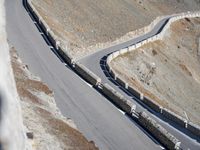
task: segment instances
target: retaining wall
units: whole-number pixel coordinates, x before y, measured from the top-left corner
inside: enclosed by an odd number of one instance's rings
[[[121,80],[117,75],[116,80],[120,85],[121,85],[127,89],[128,89],[128,83],[123,82],[123,80]]]
[[[149,107],[155,111],[159,113],[161,112],[162,107],[154,101],[149,99],[148,97],[144,97],[143,99],[143,103],[144,103]]]
[[[73,66],[75,71],[83,78],[88,82],[94,86],[97,86],[98,88],[98,85],[102,86],[102,92],[110,98],[113,103],[114,103],[124,111],[129,114],[131,114],[136,108],[136,104],[135,106],[132,102],[125,100],[123,96],[119,93],[113,90],[113,88],[106,84],[105,85],[101,84],[101,78],[100,78],[95,74],[83,65],[78,62],[75,62],[71,56],[67,53],[65,47],[59,41],[57,37],[49,27],[34,7],[31,2],[31,0],[28,0],[27,6],[29,10],[35,18],[37,22],[48,38],[52,45],[62,57],[65,61]],[[119,53],[120,52],[117,52],[114,57],[117,57]],[[122,49],[121,53],[127,52],[123,50]]]
[[[175,137],[171,134],[164,128],[160,125],[154,120],[148,116],[145,112],[141,112],[140,114],[139,112],[139,116],[138,120],[141,125],[148,131],[152,133],[153,136],[165,146],[169,149],[172,150],[172,149],[176,149],[176,150],[180,148],[180,146],[181,142]]]
[[[187,126],[188,130],[194,134],[195,135],[199,137],[200,137],[200,127],[198,125],[191,123],[193,122],[188,122]]]
[[[178,124],[182,127],[186,127],[187,129],[187,120],[173,112],[165,108],[163,108],[162,111],[162,115],[169,119]]]
[[[86,67],[78,62],[75,64],[75,68],[74,68],[78,74],[79,74],[87,81],[93,85],[96,86],[101,83],[101,78],[100,78]]]
[[[130,86],[128,86],[128,91],[137,98],[139,99],[140,97],[140,92],[139,91],[135,89]]]
[[[124,111],[128,114],[132,114],[133,111],[135,111],[136,107],[137,106],[130,101],[125,99],[123,95],[122,95],[110,86],[109,84],[105,83],[102,87],[102,93],[108,97],[111,101]]]
[[[122,87],[127,88],[129,92],[139,99],[145,104],[153,110],[157,112],[162,114],[162,115],[183,127],[187,128],[187,130],[193,133],[198,136],[200,131],[200,127],[191,123],[189,124],[188,125],[187,120],[180,116],[164,108],[152,100],[146,97],[143,97],[143,93],[142,93],[131,87],[127,85],[129,84],[124,81],[115,73],[110,64],[112,60],[116,58],[120,55],[133,51],[142,46],[146,44],[154,41],[159,40],[163,38],[165,33],[172,23],[180,19],[187,18],[189,18],[200,17],[200,13],[199,11],[197,12],[190,12],[178,14],[173,15],[173,17],[171,17],[166,25],[165,25],[160,33],[141,42],[124,49],[117,51],[114,52],[107,57],[107,62],[106,60],[107,66],[107,67],[111,75]],[[148,31],[154,27],[161,19],[162,18],[157,18],[154,22],[149,25],[150,26],[145,27],[145,31]],[[139,30],[138,33],[142,34],[142,30]],[[200,50],[200,45],[199,47],[199,52]],[[143,29],[143,33],[145,33],[144,31]]]

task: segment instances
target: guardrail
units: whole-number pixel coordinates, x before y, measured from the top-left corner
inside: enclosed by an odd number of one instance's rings
[[[132,101],[127,100],[119,93],[106,83],[105,84],[101,83],[101,79],[87,68],[83,65],[78,62],[73,60],[73,58],[69,55],[65,49],[65,45],[64,47],[60,42],[57,37],[50,28],[45,22],[37,11],[34,7],[31,2],[31,0],[27,0],[27,7],[30,12],[34,17],[37,22],[46,35],[49,40],[62,58],[83,78],[92,85],[98,88],[99,88],[100,93],[101,92],[108,97],[110,101],[116,105],[121,109],[131,116],[133,116],[133,113],[137,114],[137,118],[143,127],[145,123],[142,122],[146,119],[141,120],[141,116],[139,117],[138,118],[138,114],[136,111],[136,105],[131,102]],[[114,78],[123,86],[136,96],[143,100],[144,102],[148,103],[151,107],[160,112],[162,107],[157,107],[157,104],[156,104],[145,97],[143,97],[143,94],[131,87],[117,76],[109,65],[107,66],[109,70],[109,71]],[[129,47],[113,53],[107,58],[107,64],[109,64],[112,60],[113,59],[120,55],[133,50],[148,42],[154,41],[161,37],[161,33],[160,35],[156,35],[135,45],[133,45]],[[150,25],[141,29],[137,30],[137,33],[140,34],[149,32],[163,17],[159,17],[153,21]],[[157,134],[156,134],[152,131],[148,129],[157,139],[163,143],[162,139],[159,138],[164,138],[159,134],[163,134],[161,130],[157,130]],[[171,136],[166,136],[165,138],[170,142],[166,142],[163,144],[167,147],[171,147],[171,142]],[[180,144],[178,140],[176,138],[177,143],[175,143],[175,147],[173,148],[178,148]],[[191,124],[190,128],[195,132],[196,128],[191,128],[193,127]],[[159,127],[161,127],[160,124]]]
[[[136,107],[136,105],[129,101],[124,99],[125,98],[119,98],[119,93],[114,91],[110,86],[106,84],[102,84],[101,79],[100,77],[99,77],[86,67],[79,62],[74,60],[67,52],[65,49],[65,46],[62,45],[58,39],[57,41],[58,38],[53,32],[43,19],[38,12],[34,7],[31,2],[31,0],[26,0],[27,3],[25,4],[30,13],[32,14],[36,21],[44,32],[46,36],[49,40],[58,53],[64,60],[67,63],[71,66],[74,71],[78,74],[85,80],[93,86],[100,89],[99,91],[100,91],[109,98],[109,100],[128,114],[130,114],[135,111]]]
[[[135,89],[134,88],[134,87],[129,86],[129,84],[124,81],[115,73],[110,64],[111,61],[117,57],[126,53],[133,51],[142,46],[146,44],[157,40],[162,39],[166,31],[170,26],[171,24],[177,20],[185,18],[200,17],[200,13],[199,11],[197,12],[190,12],[178,14],[174,15],[173,17],[169,19],[168,23],[164,26],[161,32],[156,35],[145,40],[141,42],[126,48],[122,49],[118,51],[114,52],[108,56],[106,62],[108,71],[113,78],[117,82],[123,87],[127,89],[130,93],[139,99],[145,104],[153,110],[163,115],[163,116],[185,128],[190,132],[197,136],[200,136],[200,128],[199,126],[187,121],[187,120],[180,116],[165,108],[164,108],[154,101],[147,97],[144,97],[143,93]]]
[[[152,133],[154,137],[158,140],[165,146],[166,146],[166,148],[171,150],[176,149],[176,150],[180,149],[180,146],[181,142],[175,137],[171,134],[165,129],[154,120],[148,116],[145,112],[141,112],[140,114],[139,112],[139,119],[138,119],[140,124],[147,130]]]
[[[102,85],[102,93],[108,97],[112,102],[121,108],[121,110],[122,110],[127,113],[127,114],[132,115],[132,113],[134,113],[136,109],[136,105],[134,104],[130,101],[124,98],[124,96],[122,95],[110,86],[110,85],[106,83],[107,84]]]

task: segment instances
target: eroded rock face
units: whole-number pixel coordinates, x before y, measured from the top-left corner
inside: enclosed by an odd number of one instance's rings
[[[119,57],[112,61],[111,64],[116,72],[125,80],[131,84],[132,86],[136,87],[141,91],[147,96],[154,100],[158,103],[164,106],[185,117],[185,112],[191,121],[200,124],[200,116],[198,115],[200,112],[200,99],[199,101],[200,93],[200,61],[199,52],[200,18],[196,18],[192,19],[186,18],[173,23],[171,26],[165,33],[165,35],[162,41],[156,41],[152,43],[147,44],[132,52]],[[154,66],[152,69],[152,64]]]
[[[151,63],[151,64],[147,62],[140,62],[142,63],[138,64],[137,69],[137,75],[140,81],[147,84],[148,85],[150,85],[152,80],[151,80],[153,76],[156,72],[156,68],[155,63]]]
[[[26,140],[24,131],[24,127],[22,121],[22,117],[19,98],[16,89],[12,70],[10,62],[9,49],[7,41],[7,38],[5,26],[6,25],[5,18],[4,0],[1,0],[0,3],[0,149],[13,150],[25,150],[25,144]]]

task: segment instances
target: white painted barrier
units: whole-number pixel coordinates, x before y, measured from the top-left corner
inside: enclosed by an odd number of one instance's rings
[[[128,48],[123,48],[125,49],[121,49],[119,52],[121,56],[122,55],[128,52]]]

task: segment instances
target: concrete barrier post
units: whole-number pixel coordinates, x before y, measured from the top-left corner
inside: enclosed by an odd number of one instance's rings
[[[114,80],[117,80],[118,75],[114,74]]]
[[[60,41],[56,41],[56,47],[57,51],[60,45]]]
[[[189,127],[188,126],[188,121],[186,119],[184,122],[185,124],[185,128]]]
[[[47,37],[49,35],[50,29],[51,28],[47,28],[46,33]]]
[[[144,96],[143,93],[140,93],[140,100],[144,100]]]
[[[127,83],[125,83],[125,89],[128,89],[129,84]]]
[[[39,24],[41,24],[41,21],[42,19],[39,15]]]
[[[163,108],[164,107],[160,106],[160,112],[162,115]]]

